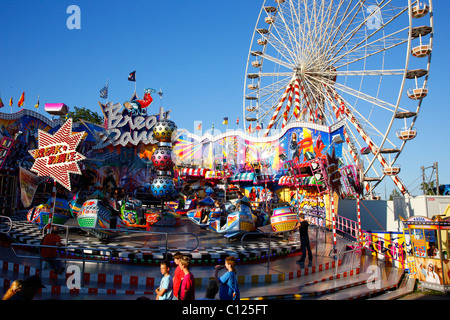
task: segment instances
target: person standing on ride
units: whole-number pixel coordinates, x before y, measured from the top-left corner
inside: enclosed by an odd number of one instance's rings
[[[179,295],[178,295],[180,288],[182,279],[184,275],[180,265],[180,261],[182,257],[182,255],[180,252],[176,252],[173,257],[175,265],[177,266],[174,273],[173,282],[173,293],[174,299],[179,299]]]
[[[179,297],[179,300],[195,300],[195,280],[194,276],[190,271],[191,259],[187,256],[183,256],[180,261],[181,270],[183,271],[184,275],[184,276],[181,282]]]
[[[302,252],[301,258],[296,262],[301,264],[305,262],[306,256],[306,250],[308,253],[308,257],[311,263],[312,259],[312,253],[310,245],[308,230],[309,225],[308,221],[305,220],[304,215],[305,214],[300,214],[299,218],[296,225],[293,230],[298,229],[299,229],[301,246],[301,254]]]
[[[240,294],[236,272],[236,258],[232,256],[228,256],[225,260],[225,266],[219,265],[215,265],[215,279],[220,283],[219,296],[220,300],[240,300]],[[219,270],[224,268],[228,271],[220,277],[218,275]]]

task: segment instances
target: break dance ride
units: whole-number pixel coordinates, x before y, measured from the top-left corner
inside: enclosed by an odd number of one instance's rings
[[[429,73],[433,40],[432,1],[380,1],[376,0],[344,1],[320,0],[264,0],[253,34],[246,67],[243,102],[244,123],[246,128],[263,128],[265,136],[298,122],[303,122],[329,126],[340,121],[344,122],[344,137],[347,147],[343,155],[343,163],[356,166],[368,197],[373,197],[373,190],[388,175],[403,194],[408,194],[408,190],[398,176],[400,167],[396,162],[406,143],[418,135],[414,126],[423,100],[428,94],[427,82]]]

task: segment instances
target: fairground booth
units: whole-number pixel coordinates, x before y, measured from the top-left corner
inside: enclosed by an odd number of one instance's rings
[[[405,241],[410,242],[411,244],[407,259],[411,277],[418,279],[420,288],[430,289],[447,293],[450,292],[450,261],[448,255],[450,223],[450,206],[448,206],[443,215],[437,215],[432,217],[432,219],[422,216],[414,216],[403,222],[406,227],[404,231],[405,237]]]

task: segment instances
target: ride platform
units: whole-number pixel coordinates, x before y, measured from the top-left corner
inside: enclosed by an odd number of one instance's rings
[[[400,287],[405,288],[405,277],[402,269],[386,267],[375,258],[359,251],[347,252],[348,240],[338,237],[338,255],[334,257],[330,254],[333,250],[332,238],[328,232],[312,227],[310,233],[313,256],[313,261],[301,265],[296,262],[300,257],[299,242],[278,240],[279,245],[270,244],[272,254],[268,255],[267,243],[260,237],[253,238],[244,248],[240,242],[230,243],[213,232],[201,229],[183,217],[182,224],[176,231],[195,231],[199,238],[199,245],[197,249],[186,253],[191,255],[194,261],[191,271],[196,279],[196,299],[203,298],[207,284],[214,275],[214,264],[223,264],[225,255],[239,256],[237,268],[241,299],[246,300],[280,299],[285,300],[314,300],[331,299],[344,300],[370,298]],[[57,274],[47,269],[41,269],[40,260],[36,258],[36,254],[22,252],[16,247],[16,251],[29,256],[19,257],[8,247],[0,247],[1,257],[0,283],[3,283],[3,293],[13,281],[38,273],[46,287],[34,299],[82,300],[135,300],[143,297],[153,300],[161,278],[159,262],[163,257],[161,247],[154,251],[151,246],[157,244],[156,240],[148,235],[136,237],[129,234],[117,238],[107,245],[101,243],[94,237],[71,234],[69,246],[104,245],[116,250],[109,261],[86,262],[81,286],[77,289],[68,289],[67,282],[70,274]],[[19,214],[15,219],[9,236],[22,243],[37,244],[43,232],[26,221],[21,221]],[[143,246],[142,241],[146,241],[145,247],[151,254],[154,260],[143,260],[136,257],[131,258],[132,247],[139,243]],[[171,253],[175,250],[189,249],[189,242],[186,238],[169,240],[169,248]],[[371,273],[367,269],[372,265],[376,265],[380,269],[379,280],[376,286],[370,286]],[[66,266],[78,266],[81,270],[84,264],[78,259],[66,261]],[[279,254],[282,247],[288,254]],[[93,258],[95,254],[94,249],[88,257]]]

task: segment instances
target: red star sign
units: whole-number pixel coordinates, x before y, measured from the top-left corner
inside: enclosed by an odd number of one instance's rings
[[[85,134],[84,132],[72,133],[72,119],[68,119],[54,135],[41,130],[38,131],[38,138],[39,148],[29,151],[35,160],[34,164],[30,170],[36,172],[40,176],[49,176],[70,191],[71,186],[69,173],[82,174],[77,162],[86,158],[75,150]]]

